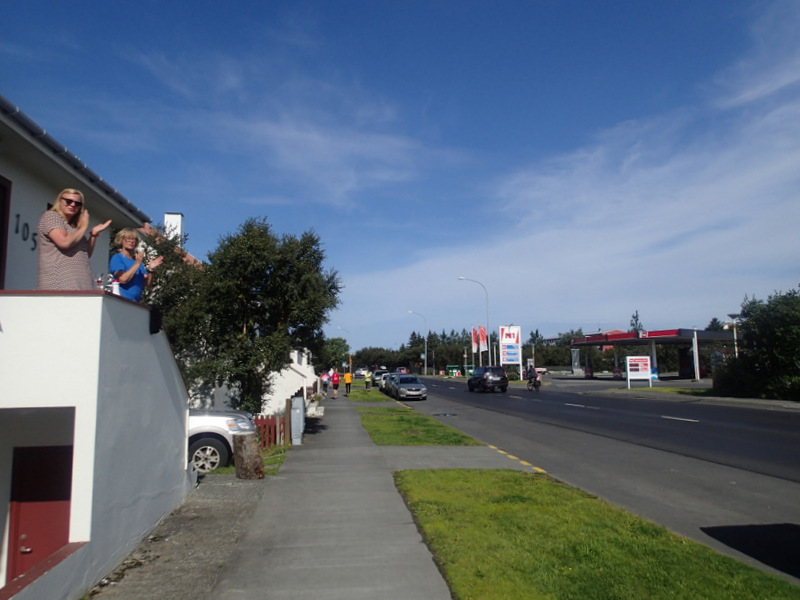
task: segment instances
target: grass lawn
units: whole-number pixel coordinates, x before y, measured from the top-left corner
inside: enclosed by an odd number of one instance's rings
[[[361,382],[361,386],[357,387],[354,383],[351,388],[351,392],[347,399],[352,402],[394,402],[394,400],[381,392],[379,389],[372,388],[370,391],[366,391],[363,386],[363,382]],[[340,388],[340,398],[343,394],[343,389]]]
[[[697,389],[673,387],[655,387],[651,388],[649,387],[637,387],[625,391],[648,392],[653,392],[670,393],[682,395],[686,395],[700,397],[721,397],[714,389]]]
[[[631,599],[800,599],[800,587],[720,554],[574,488],[565,485],[545,475],[502,470],[451,470],[402,471],[394,477],[457,599],[505,600],[512,599]]]
[[[483,444],[454,428],[447,426],[432,418],[422,415],[399,405],[388,407],[356,407],[357,412],[361,415],[362,424],[374,442],[379,445],[428,445],[471,446]]]
[[[719,553],[543,474],[504,470],[407,470],[395,474],[395,481],[446,578],[456,600],[569,600],[716,599],[723,600],[800,599],[800,587]],[[481,445],[457,430],[398,404],[391,406],[365,406],[355,407],[374,443],[381,445]],[[383,400],[383,394],[354,389],[350,399],[355,402]]]

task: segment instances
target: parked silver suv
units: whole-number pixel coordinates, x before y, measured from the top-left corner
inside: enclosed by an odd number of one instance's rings
[[[213,410],[190,410],[189,417],[188,446],[189,459],[194,465],[198,473],[205,474],[221,466],[227,466],[233,455],[233,434],[248,433],[257,430],[252,416],[249,412],[234,410],[219,411]]]

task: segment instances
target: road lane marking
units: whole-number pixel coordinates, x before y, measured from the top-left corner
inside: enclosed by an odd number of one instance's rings
[[[591,406],[582,404],[570,403],[564,403],[565,406],[576,407],[585,409],[590,410],[600,410],[600,406]]]
[[[524,466],[529,467],[535,472],[540,473],[546,473],[546,470],[543,469],[539,467],[537,467],[525,461],[519,460],[520,464]]]
[[[699,423],[700,421],[696,419],[683,418],[670,416],[666,415],[661,415],[661,418],[669,420],[683,421],[684,422]]]

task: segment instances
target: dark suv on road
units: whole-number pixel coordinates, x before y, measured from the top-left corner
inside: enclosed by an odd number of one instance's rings
[[[497,387],[502,392],[506,393],[508,386],[508,378],[504,369],[499,366],[482,366],[476,368],[467,381],[469,391],[472,392],[476,390],[481,391],[494,391]]]

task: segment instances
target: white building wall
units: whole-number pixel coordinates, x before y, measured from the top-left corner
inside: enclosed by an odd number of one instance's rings
[[[149,313],[144,307],[98,293],[48,295],[36,294],[17,295],[0,292],[0,588],[7,582],[8,516],[13,448],[17,446],[73,445],[72,494],[69,541],[88,543],[16,595],[16,599],[80,598],[84,590],[116,565],[159,519],[170,512],[190,488],[192,478],[187,469],[186,444],[187,417],[186,394],[164,334],[149,335]],[[0,95],[0,175],[4,187],[8,187],[7,203],[0,206],[7,216],[4,246],[0,251],[5,271],[3,290],[35,290],[37,283],[38,243],[35,234],[40,216],[62,188],[77,188],[83,192],[92,225],[111,219],[113,227],[140,227],[149,218],[7,100]],[[91,262],[92,274],[107,273],[110,228],[100,234]]]
[[[286,407],[286,400],[295,396],[299,391],[307,404],[306,388],[313,385],[317,378],[310,360],[310,355],[307,351],[293,350],[291,356],[291,365],[278,373],[273,374],[271,393],[263,399],[262,408],[262,414],[269,415],[282,414]]]
[[[42,182],[22,176],[19,170],[6,163],[1,165],[0,174],[13,182],[10,202],[5,285],[6,289],[36,289],[38,252],[35,235],[39,218],[47,207],[47,202],[52,202],[58,190],[53,191]]]
[[[29,290],[37,288],[38,250],[35,235],[40,217],[50,204],[54,202],[57,194],[67,186],[83,190],[91,219],[90,226],[94,225],[113,217],[109,207],[77,178],[64,177],[57,179],[48,176],[44,169],[38,170],[36,164],[16,162],[7,152],[0,151],[0,175],[11,182],[5,284],[5,290]],[[92,274],[108,272],[109,228],[102,232],[96,242],[95,250],[91,259]],[[121,219],[118,213],[113,213],[115,227],[140,226],[136,221]]]
[[[0,587],[5,583],[8,495],[11,455],[14,445],[41,445],[74,440],[70,542],[90,542],[16,595],[15,600],[76,598],[123,559],[156,524],[178,504],[194,483],[187,467],[186,435],[188,415],[185,390],[164,333],[149,334],[149,311],[143,306],[101,293],[0,295],[0,511],[4,553],[0,560]],[[72,409],[75,414],[71,432],[65,426]]]
[[[0,297],[0,409],[71,407],[75,408],[75,436],[73,463],[73,505],[70,527],[70,541],[83,541],[89,538],[91,519],[91,498],[93,484],[91,466],[94,460],[95,417],[97,396],[97,371],[98,367],[101,296],[38,296]],[[8,496],[0,498],[0,514],[7,516]],[[25,431],[18,431],[16,437],[25,436]]]

